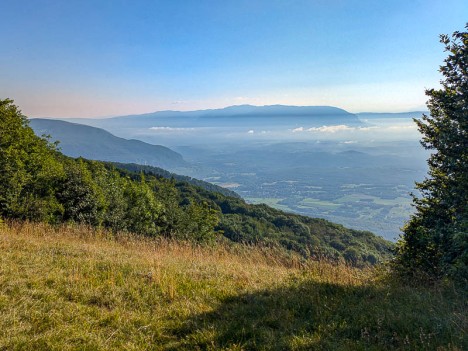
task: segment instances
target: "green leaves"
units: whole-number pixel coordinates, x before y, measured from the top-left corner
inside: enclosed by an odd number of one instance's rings
[[[194,203],[194,202],[186,207],[186,217],[185,219],[187,230],[184,236],[188,239],[192,237],[199,242],[214,242],[216,238],[216,234],[213,230],[219,222],[219,212],[209,206],[206,202],[200,203]]]
[[[61,212],[61,208],[54,196],[54,190],[63,175],[63,168],[57,158],[55,146],[46,139],[35,136],[33,131],[28,126],[28,121],[10,99],[0,100],[0,215],[24,219],[52,221],[54,216]]]
[[[440,70],[444,77],[441,90],[431,89],[425,91],[429,98],[428,105],[430,116],[423,115],[421,119],[415,121],[422,135],[421,144],[427,149],[434,150],[428,161],[429,168],[428,177],[415,185],[421,194],[420,198],[414,197],[416,212],[405,227],[403,236],[399,245],[397,268],[401,271],[419,270],[437,279],[446,276],[461,276],[466,284],[466,275],[468,264],[468,243],[466,239],[468,215],[468,46],[468,32],[455,32],[452,36],[442,35],[441,40],[449,54]]]
[[[28,121],[14,104],[12,100],[0,100],[0,216],[37,221],[44,221],[53,223],[62,221],[82,223],[94,226],[103,226],[115,231],[127,231],[150,236],[165,235],[200,241],[209,241],[214,239],[214,228],[218,222],[218,213],[205,204],[200,204],[192,201],[186,208],[179,205],[179,194],[172,182],[152,177],[147,180],[142,173],[138,177],[132,174],[133,178],[99,162],[67,158],[57,152],[56,145],[43,138],[37,137],[28,125]]]
[[[157,221],[162,211],[162,204],[157,201],[154,194],[144,179],[139,183],[135,181],[127,182],[124,193],[124,197],[126,198],[126,206],[125,217],[126,229],[134,233],[155,236],[160,234],[157,224]]]
[[[63,181],[59,185],[57,189],[57,197],[64,208],[63,221],[72,221],[96,226],[101,224],[101,214],[103,205],[100,196],[100,189],[94,181],[91,173],[86,164],[83,160],[79,159],[77,161],[68,159],[65,163],[65,169],[66,175]]]

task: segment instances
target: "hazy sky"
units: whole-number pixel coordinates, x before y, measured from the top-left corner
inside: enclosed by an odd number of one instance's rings
[[[221,107],[237,104],[252,104],[333,105],[353,112],[370,111],[404,111],[425,109],[424,89],[437,86],[440,76],[437,70],[445,55],[437,35],[463,29],[468,19],[468,0],[360,0],[265,0],[184,0],[144,1],[0,0],[2,40],[0,46],[0,98],[11,97],[28,116],[73,117],[106,116],[148,112],[167,109],[184,110]]]

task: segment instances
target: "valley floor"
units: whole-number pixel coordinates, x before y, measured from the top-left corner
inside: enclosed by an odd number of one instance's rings
[[[16,223],[1,226],[0,234],[0,350],[222,350],[459,350],[468,349],[466,293],[451,287],[417,288],[401,286],[389,280],[377,269],[359,269],[322,262],[300,263],[299,259],[280,257],[267,249],[229,246],[203,247],[161,240],[145,240],[130,236],[114,236],[82,228],[63,226],[55,228],[46,225]]]

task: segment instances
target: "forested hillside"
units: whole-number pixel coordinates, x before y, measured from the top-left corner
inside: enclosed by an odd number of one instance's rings
[[[28,120],[10,100],[0,100],[0,131],[1,135],[0,156],[0,167],[3,171],[0,176],[0,213],[2,217],[53,223],[70,222],[82,223],[97,227],[103,227],[115,232],[130,232],[147,236],[158,236],[203,242],[222,240],[279,247],[297,252],[306,257],[320,256],[335,260],[343,258],[354,264],[373,263],[389,258],[391,244],[369,232],[350,230],[327,221],[290,214],[262,205],[248,205],[241,199],[204,189],[176,179],[167,179],[146,169],[139,172],[134,172],[103,162],[69,158],[57,151],[56,146],[45,139],[36,136],[28,124]]]
[[[226,188],[224,188],[215,184],[187,176],[176,174],[168,171],[161,168],[147,165],[142,165],[133,163],[129,163],[113,162],[112,164],[117,168],[125,169],[129,171],[138,173],[143,172],[148,173],[168,179],[173,179],[182,182],[186,182],[190,184],[195,186],[200,187],[209,191],[216,192],[227,196],[232,197],[240,198],[240,196],[235,192]]]
[[[355,263],[366,262],[375,263],[389,257],[391,244],[383,239],[369,232],[352,230],[325,220],[307,217],[284,212],[265,205],[252,205],[237,197],[232,197],[184,182],[185,181],[170,181],[177,191],[177,200],[182,209],[187,201],[208,204],[209,208],[214,209],[220,214],[220,221],[215,229],[232,241],[253,244],[279,245],[289,250],[299,252],[305,257],[322,255],[331,258],[343,257],[347,260]],[[157,174],[152,172],[150,167],[145,167],[144,177],[148,180],[156,178],[161,182],[167,182],[167,180],[159,178]],[[141,174],[128,172],[127,175],[137,180],[141,178]],[[177,208],[172,203],[171,208]]]

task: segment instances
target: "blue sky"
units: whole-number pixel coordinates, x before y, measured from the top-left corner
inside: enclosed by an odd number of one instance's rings
[[[445,56],[437,35],[463,29],[468,19],[468,0],[413,1],[277,0],[259,1],[235,0],[93,1],[0,0],[2,42],[0,46],[0,98],[11,97],[28,116],[73,117],[109,116],[169,109],[184,110],[221,107],[238,104],[334,105],[353,112],[372,111],[404,111],[424,109],[424,89],[437,86],[440,76],[437,70]]]

